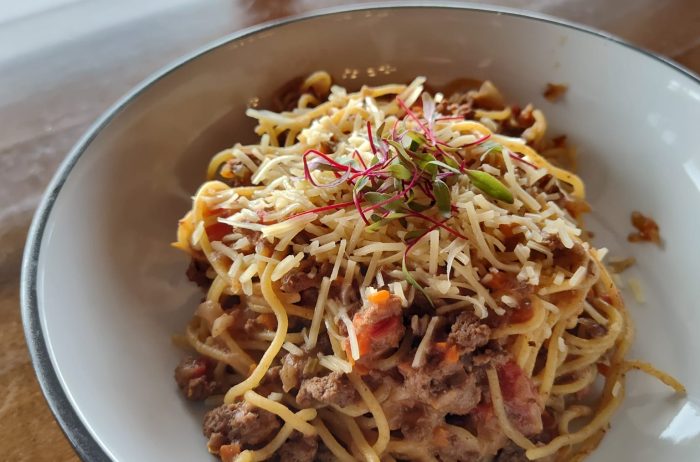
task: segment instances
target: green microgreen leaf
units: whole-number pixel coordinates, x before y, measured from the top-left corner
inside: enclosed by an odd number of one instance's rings
[[[396,196],[377,192],[371,191],[364,194],[364,198],[369,202],[373,204],[378,204],[385,201],[390,200]],[[402,209],[402,198],[397,198],[381,206],[383,209],[395,211]]]
[[[369,182],[369,177],[365,176],[361,176],[355,184],[354,188],[354,192],[359,192],[367,186]]]
[[[429,302],[432,307],[435,307],[430,297],[426,292],[424,288],[416,281],[408,270],[406,264],[406,255],[404,254],[402,261],[402,271],[405,278],[407,282],[413,286],[422,293]]]
[[[417,151],[420,147],[425,145],[427,141],[424,136],[414,131],[408,131],[404,136],[403,140],[402,138],[403,146],[412,151]]]
[[[412,178],[412,173],[403,165],[399,163],[389,165],[389,169],[388,169],[395,178],[401,180],[408,180]]]
[[[435,161],[429,161],[428,163],[432,165],[434,165],[438,167],[442,167],[444,169],[457,174],[461,174],[461,173],[458,168],[453,167],[444,162],[442,162],[437,160],[433,160]]]
[[[440,212],[443,217],[451,217],[451,197],[449,188],[446,183],[438,179],[434,181],[433,186],[433,193],[435,197],[438,208]]]
[[[415,165],[410,155],[406,151],[404,147],[399,143],[393,140],[385,140],[396,150],[398,155],[401,162],[410,169],[410,167]]]
[[[422,212],[432,207],[432,204],[422,204],[418,202],[412,201],[407,204],[408,208],[416,212]]]
[[[401,220],[406,216],[406,214],[393,212],[384,217],[382,217],[376,214],[372,215],[371,219],[373,223],[365,228],[367,232],[376,232],[381,228],[389,223],[390,221],[398,219]]]
[[[494,198],[510,204],[514,203],[514,198],[510,190],[497,179],[487,172],[476,170],[467,170],[467,173],[473,185],[486,194]]]
[[[370,167],[376,165],[378,162],[379,164],[379,157],[377,156],[373,156],[370,161],[369,165]]]
[[[427,231],[423,230],[413,230],[408,232],[407,232],[404,237],[404,241],[410,241],[416,239],[421,236]]]

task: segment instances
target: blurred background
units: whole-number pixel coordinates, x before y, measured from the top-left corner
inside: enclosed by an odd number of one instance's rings
[[[19,311],[19,272],[22,250],[32,214],[43,191],[61,160],[90,124],[115,101],[137,83],[181,55],[192,51],[214,39],[257,23],[345,3],[337,0],[29,0],[21,1],[0,0],[0,391],[0,461],[64,461],[77,459],[52,417],[37,385],[25,346]],[[700,0],[502,0],[498,1],[471,2],[520,8],[556,16],[607,31],[674,60],[700,74]]]

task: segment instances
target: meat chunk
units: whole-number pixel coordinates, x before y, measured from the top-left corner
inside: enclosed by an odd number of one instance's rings
[[[314,259],[304,259],[297,268],[293,269],[282,277],[280,284],[280,289],[284,292],[292,293],[305,291],[305,290],[319,287],[323,277],[330,274],[332,267],[329,263],[325,262],[321,264],[317,263]]]
[[[660,245],[661,241],[659,226],[653,219],[635,210],[631,215],[631,221],[633,226],[637,229],[637,233],[631,233],[628,237],[629,242],[651,242]]]
[[[504,294],[515,300],[520,308],[530,306],[530,297],[533,290],[532,286],[523,281],[519,281],[516,274],[502,271],[493,273],[489,273],[482,279],[482,283],[491,290],[491,294],[494,299],[499,300]]]
[[[281,462],[315,462],[319,444],[317,436],[309,437],[305,437],[300,433],[295,431],[292,435],[279,449],[277,453],[277,459]]]
[[[186,271],[186,275],[189,280],[195,283],[200,287],[204,289],[208,289],[211,284],[211,280],[206,276],[207,269],[210,267],[207,261],[200,260],[193,258],[190,263]]]
[[[348,406],[357,400],[357,393],[352,385],[346,375],[336,372],[332,372],[326,376],[320,377],[313,377],[303,380],[300,386],[296,399],[299,405],[305,407],[318,407],[333,404],[342,407]]]
[[[451,332],[448,337],[448,342],[457,346],[460,354],[465,354],[473,352],[477,348],[485,345],[488,341],[492,330],[485,324],[479,322],[473,314],[465,312],[458,316],[451,328]]]
[[[481,391],[476,382],[476,377],[472,374],[467,374],[461,363],[449,364],[441,363],[435,366],[427,365],[419,369],[413,368],[410,364],[404,363],[399,365],[399,371],[404,378],[403,387],[407,389],[411,396],[444,414],[464,415],[473,409],[479,402],[481,398]]]
[[[175,379],[178,386],[183,392],[187,399],[195,401],[204,400],[216,391],[217,385],[207,374],[208,365],[204,358],[185,357],[178,365],[175,369]]]
[[[544,97],[551,102],[555,102],[561,99],[565,95],[568,90],[568,86],[564,84],[548,83],[543,94]]]
[[[279,419],[274,414],[251,405],[244,401],[233,404],[224,404],[207,412],[204,417],[203,426],[203,434],[209,438],[209,448],[215,451],[224,444],[237,444],[244,448],[262,444],[272,439],[280,427]]]
[[[572,248],[569,249],[564,246],[558,238],[556,238],[547,240],[547,246],[552,249],[553,258],[553,262],[555,265],[568,271],[574,272],[581,266],[585,264],[589,257],[587,251],[581,244],[575,243]]]
[[[533,383],[513,360],[498,368],[498,376],[507,415],[512,425],[525,435],[535,435],[540,433],[543,429],[542,417],[543,405]]]
[[[284,391],[287,392],[299,386],[303,373],[306,362],[306,358],[303,356],[297,356],[290,353],[283,357],[281,362],[282,364],[280,372],[280,376]]]

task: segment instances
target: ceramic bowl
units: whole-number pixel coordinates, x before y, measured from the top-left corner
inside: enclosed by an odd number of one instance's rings
[[[547,17],[495,8],[434,5],[427,7],[380,6],[322,12],[249,29],[220,40],[159,72],[118,102],[91,128],[68,156],[47,190],[30,231],[23,267],[22,305],[27,338],[39,380],[50,406],[78,453],[86,460],[135,460],[210,461],[200,427],[202,408],[184,402],[171,376],[181,354],[170,342],[171,335],[182,331],[201,294],[185,277],[186,258],[171,247],[178,218],[186,212],[211,155],[237,141],[251,141],[253,122],[243,115],[247,104],[256,97],[264,107],[275,90],[291,79],[324,68],[344,87],[405,81],[422,74],[435,86],[463,76],[493,80],[512,101],[533,103],[547,114],[552,134],[566,134],[579,149],[580,167],[594,211],[588,222],[596,233],[596,245],[608,247],[613,255],[637,257],[638,265],[624,274],[642,280],[647,302],[641,305],[625,294],[638,330],[631,356],[648,360],[678,377],[688,388],[687,399],[674,398],[666,388],[642,374],[630,373],[628,397],[591,461],[700,461],[700,334],[700,291],[698,281],[700,206],[700,150],[697,145],[700,116],[700,80],[686,70],[604,34]],[[627,244],[630,211],[641,209],[660,223],[665,247]],[[567,83],[570,88],[563,101],[551,104],[541,96],[546,82]]]

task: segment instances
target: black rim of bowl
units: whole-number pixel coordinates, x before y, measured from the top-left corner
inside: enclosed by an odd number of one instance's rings
[[[450,3],[416,4],[403,2],[399,4],[390,3],[375,3],[323,9],[300,15],[265,23],[241,30],[208,44],[160,70],[146,79],[118,101],[99,118],[71,150],[52,179],[35,213],[24,250],[21,281],[21,310],[25,334],[31,358],[39,383],[51,410],[71,444],[81,458],[88,461],[108,461],[112,460],[81,418],[69,399],[54,368],[41,324],[37,293],[37,273],[42,241],[46,225],[56,199],[73,168],[92,141],[110,121],[144,90],[178,68],[223,45],[278,26],[329,15],[360,11],[393,8],[459,9],[518,17],[556,25],[588,34],[618,44],[647,56],[687,76],[700,84],[700,77],[689,70],[657,54],[631,44],[615,36],[599,30],[564,20],[536,13],[500,7]]]

